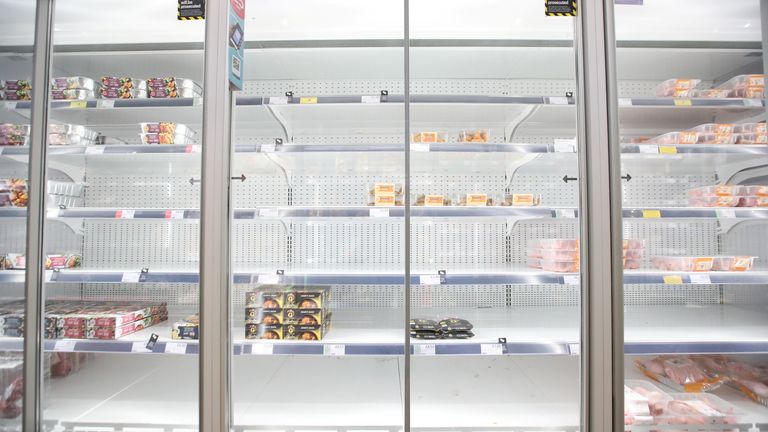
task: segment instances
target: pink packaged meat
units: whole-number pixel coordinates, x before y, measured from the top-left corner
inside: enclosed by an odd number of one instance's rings
[[[736,207],[740,205],[741,201],[741,197],[737,196],[697,196],[689,198],[689,207]]]
[[[651,261],[652,265],[656,268],[663,271],[675,271],[698,272],[712,271],[713,261],[714,261],[713,257],[673,256],[652,256]]]
[[[734,77],[716,88],[720,90],[729,90],[730,94],[729,97],[738,98],[763,98],[766,79],[766,75],[753,74],[751,75],[739,75]]]
[[[665,414],[656,417],[657,424],[683,425],[734,424],[738,423],[738,419],[741,414],[733,405],[714,395],[701,393],[691,393],[679,394],[675,393],[670,395],[674,400],[667,402],[667,408]]]
[[[683,145],[696,144],[703,140],[701,133],[693,131],[682,131],[680,132],[671,132],[650,139],[645,142],[646,144],[673,145]]]
[[[741,198],[739,205],[741,207],[764,207],[768,206],[768,197],[762,196],[745,196]]]
[[[716,257],[713,257],[712,271],[747,271],[752,269],[754,261],[757,258],[753,256],[720,256]]]
[[[691,97],[692,91],[702,80],[697,79],[669,79],[658,85],[656,89],[656,97],[671,97],[684,98]]]
[[[700,197],[723,196],[741,196],[746,195],[747,187],[739,185],[718,185],[714,186],[708,186],[695,188],[688,191],[688,197]]]
[[[642,358],[635,360],[635,364],[645,375],[654,380],[670,386],[675,389],[689,393],[694,393],[714,390],[720,386],[725,382],[725,378],[713,372],[708,372],[698,364],[688,357],[680,356],[659,356],[654,358]]]

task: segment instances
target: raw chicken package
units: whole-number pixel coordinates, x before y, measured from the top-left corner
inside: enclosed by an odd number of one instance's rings
[[[683,356],[659,356],[654,358],[644,358],[636,359],[634,363],[645,375],[674,389],[689,393],[706,392],[711,391],[721,386],[727,380],[715,371],[706,370],[691,358]]]

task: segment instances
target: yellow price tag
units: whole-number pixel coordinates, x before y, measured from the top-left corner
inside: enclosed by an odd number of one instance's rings
[[[660,155],[661,154],[677,154],[677,147],[675,146],[660,146],[658,147]]]
[[[301,97],[300,100],[300,104],[316,104],[317,102],[317,97]]]
[[[683,284],[683,281],[682,276],[676,275],[669,275],[663,277],[664,284]]]
[[[692,101],[689,99],[674,99],[674,105],[677,106],[692,106]]]
[[[87,101],[72,101],[70,104],[70,108],[86,108],[87,106]]]
[[[660,210],[644,210],[642,211],[643,215],[643,218],[660,218],[661,214]]]

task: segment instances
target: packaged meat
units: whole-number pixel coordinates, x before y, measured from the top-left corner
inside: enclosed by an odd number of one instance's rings
[[[764,94],[766,75],[760,75],[755,74],[751,75],[742,75],[736,76],[716,88],[722,90],[731,90],[730,97],[743,98],[763,98]]]
[[[0,136],[21,135],[25,136],[29,135],[30,129],[30,125],[26,124],[11,124],[8,123],[4,124],[0,124]]]
[[[140,126],[143,133],[165,133],[193,137],[197,134],[185,125],[177,123],[167,122],[156,122],[152,123],[140,123]]]
[[[701,197],[724,196],[745,196],[747,188],[745,186],[737,185],[717,185],[715,186],[708,186],[695,188],[688,191],[688,197]]]
[[[711,271],[713,264],[713,257],[696,257],[674,256],[653,256],[651,259],[652,265],[656,268],[663,271],[675,271],[702,272]]]
[[[648,399],[631,389],[625,385],[624,388],[624,411],[625,425],[646,424],[651,424],[654,422],[650,412]]]
[[[768,133],[768,124],[764,123],[745,123],[743,124],[736,124],[734,128],[734,133],[751,134],[763,134]]]
[[[658,85],[656,89],[656,97],[671,97],[684,98],[691,97],[692,91],[702,80],[697,79],[669,79]]]
[[[740,199],[739,207],[764,207],[768,206],[768,197],[764,196],[745,196]]]
[[[644,256],[644,249],[624,249],[623,252],[623,258],[634,260],[642,260]]]
[[[51,98],[54,100],[79,100],[94,99],[94,92],[89,90],[77,89],[66,89],[62,90],[51,90]]]
[[[180,89],[170,88],[150,88],[148,96],[151,98],[186,98],[199,97],[202,95],[194,91],[195,90],[184,88]]]
[[[413,205],[416,206],[439,207],[452,205],[452,200],[447,198],[443,195],[419,194],[416,199]]]
[[[29,141],[29,137],[26,135],[0,135],[0,146],[24,146],[28,145]]]
[[[102,87],[107,88],[133,90],[147,90],[147,81],[140,79],[135,79],[131,77],[113,77],[105,76],[101,78],[101,83]]]
[[[640,268],[641,264],[642,261],[638,259],[632,259],[624,258],[623,261],[623,268],[627,270],[635,270]]]
[[[29,198],[27,189],[14,189],[9,191],[0,192],[0,207],[27,207]]]
[[[742,414],[733,405],[714,395],[702,393],[674,393],[670,394],[673,400],[667,402],[666,411],[663,415],[655,417],[657,424],[686,425],[731,424],[738,423],[739,418]]]
[[[73,268],[80,267],[82,260],[82,256],[75,254],[66,255],[60,254],[55,254],[53,255],[46,255],[45,267],[47,270],[54,269],[60,269]]]
[[[70,146],[68,145],[76,146],[93,145],[94,141],[86,138],[80,135],[74,134],[60,134],[52,133],[48,135],[48,145],[52,146],[56,146],[60,145],[65,146]]]
[[[740,205],[741,201],[741,197],[737,196],[697,196],[689,198],[689,207],[736,207]]]
[[[659,356],[654,358],[640,358],[635,360],[635,364],[645,375],[654,380],[669,386],[677,390],[692,393],[711,391],[722,385],[727,379],[715,373],[707,371],[689,357],[679,356]]]
[[[2,93],[4,94],[4,99],[8,101],[22,101],[31,100],[32,95],[31,90],[14,90],[12,91],[6,90]]]
[[[555,261],[579,261],[580,255],[578,250],[542,249],[538,248],[536,249],[528,249],[528,255],[529,257]]]
[[[757,257],[751,256],[718,256],[713,258],[712,271],[747,271],[752,269],[754,261]]]
[[[462,196],[458,201],[458,206],[492,206],[496,204],[493,198],[488,196],[488,194],[480,193],[469,193]]]
[[[743,187],[747,189],[743,192],[745,196],[749,196],[768,197],[768,186],[756,185],[748,185]]]
[[[98,133],[81,125],[69,124],[51,124],[47,127],[50,134],[59,134],[78,135],[86,139],[90,140],[94,140],[98,137]]]
[[[624,250],[633,249],[644,249],[645,247],[645,240],[637,239],[624,239],[623,242],[623,248]]]
[[[579,241],[575,239],[540,239],[532,242],[533,247],[538,247],[542,249],[549,249],[572,250],[578,250],[579,246]]]
[[[648,403],[648,410],[651,415],[656,416],[663,415],[666,409],[666,405],[673,399],[670,395],[656,386],[644,380],[625,380],[625,389],[628,388],[646,399]]]
[[[539,261],[541,269],[545,271],[568,273],[579,272],[579,260],[567,260],[559,261],[553,260],[541,259]]]
[[[78,76],[73,76],[71,77],[59,77],[51,79],[51,89],[54,90],[80,89],[84,90],[88,90],[92,92],[98,89],[99,84],[90,78]]]
[[[144,89],[122,88],[113,88],[103,87],[98,90],[99,96],[106,99],[125,99],[148,98],[148,92]]]
[[[9,81],[5,81],[4,89],[7,91],[30,90],[32,89],[31,82],[28,80],[11,80]]]
[[[431,131],[433,132],[421,132],[413,134],[411,138],[411,143],[443,143],[447,142],[447,134],[445,133]]]
[[[16,253],[7,253],[4,259],[3,268],[7,270],[14,270],[25,269],[26,267],[25,255]]]
[[[700,90],[698,89],[690,90],[689,97],[694,98],[704,98],[717,99],[730,98],[732,93],[730,90],[720,89],[704,89]]]
[[[768,144],[768,133],[760,132],[762,133],[740,134],[734,134],[734,144],[751,145],[759,145]]]
[[[693,131],[682,131],[680,132],[671,132],[650,139],[645,142],[645,144],[657,144],[662,145],[666,144],[671,145],[682,145],[695,144],[699,143],[700,139],[703,140],[704,138],[701,133]]]
[[[736,132],[734,124],[725,124],[709,123],[707,124],[703,124],[688,130],[693,131],[700,133],[711,134],[731,134]]]
[[[504,199],[501,203],[501,206],[522,206],[527,207],[540,205],[541,201],[541,195],[537,194],[521,193],[506,195]]]
[[[152,144],[175,145],[189,145],[194,141],[185,135],[181,135],[166,133],[141,133],[140,136],[142,144]]]
[[[196,83],[190,79],[174,77],[155,77],[153,78],[148,78],[146,81],[147,88],[152,89],[158,89],[183,90],[181,89],[191,90],[199,94],[202,94],[202,88]]]
[[[485,143],[489,142],[490,132],[489,130],[462,130],[459,134],[458,138],[458,142],[463,143]]]

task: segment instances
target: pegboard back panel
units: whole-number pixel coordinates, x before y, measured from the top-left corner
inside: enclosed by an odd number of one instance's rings
[[[512,230],[508,239],[508,245],[509,261],[512,265],[525,267],[527,264],[527,250],[532,245],[535,240],[542,239],[555,238],[574,239],[579,237],[579,229],[577,220],[554,219],[554,220],[539,219],[519,220]]]
[[[711,175],[679,175],[639,176],[633,176],[629,182],[622,182],[624,206],[631,207],[654,206],[688,206],[688,190],[697,187],[718,184],[714,172]]]
[[[722,253],[726,255],[754,256],[758,257],[754,264],[755,269],[765,270],[768,266],[768,228],[768,224],[762,221],[744,222],[733,227],[725,234],[721,235]],[[731,304],[768,304],[768,290],[765,289],[765,285],[728,285],[723,287],[723,302]]]
[[[578,204],[579,200],[579,185],[577,181],[564,182],[561,175],[557,175],[543,174],[539,175],[529,174],[518,174],[513,177],[508,190],[509,193],[537,193],[541,194],[543,205],[550,206],[574,206]]]
[[[171,311],[175,317],[196,311],[200,299],[199,286],[195,284],[157,284],[138,283],[134,284],[84,284],[80,290],[82,300],[141,301],[166,302],[172,307]]]
[[[246,181],[242,182],[236,181],[232,183],[232,200],[234,208],[252,208],[262,206],[284,206],[288,205],[288,185],[284,176],[277,175],[252,174],[245,172]]]
[[[502,264],[506,262],[506,246],[505,237],[506,223],[497,221],[475,222],[464,221],[438,220],[424,221],[417,220],[413,222],[411,230],[412,242],[412,264],[417,265],[421,268],[433,270],[447,269],[444,266],[464,268],[468,267],[481,269],[486,265]]]
[[[390,268],[402,264],[402,255],[404,236],[404,224],[402,220],[371,220],[367,221],[319,222],[292,222],[292,263],[299,265],[303,268],[329,270],[328,265],[376,265]]]
[[[282,264],[283,268],[288,261],[288,233],[285,225],[279,221],[267,221],[235,220],[232,226],[232,265],[234,269],[242,269],[246,270],[260,267],[266,264]]]
[[[191,183],[189,175],[185,177],[161,176],[123,176],[89,175],[87,181],[88,186],[86,192],[85,205],[90,207],[159,208],[199,208],[200,182]]]

